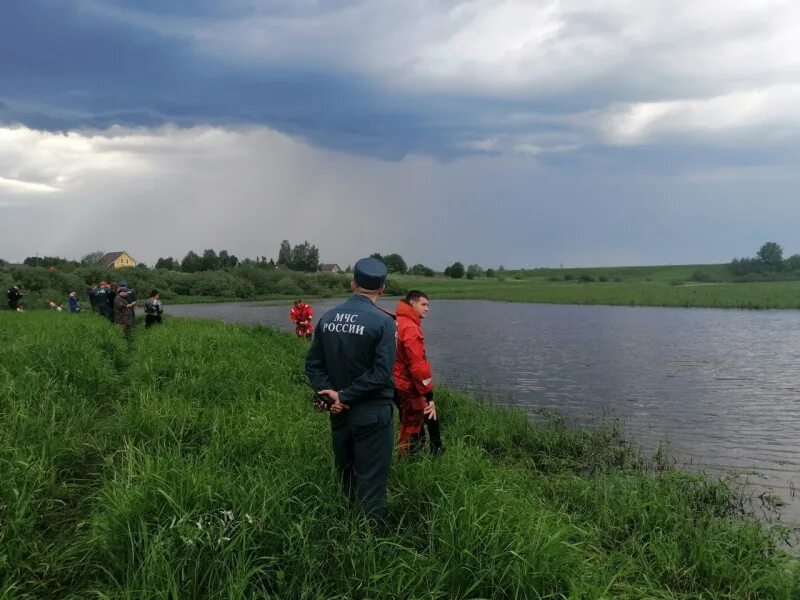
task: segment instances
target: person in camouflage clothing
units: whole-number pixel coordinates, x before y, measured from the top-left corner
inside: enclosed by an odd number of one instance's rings
[[[127,338],[130,334],[135,316],[134,309],[135,303],[128,302],[128,289],[120,286],[114,299],[113,310],[113,318],[114,322],[120,329]]]

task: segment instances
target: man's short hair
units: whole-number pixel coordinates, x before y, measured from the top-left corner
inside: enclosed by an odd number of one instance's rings
[[[418,290],[412,290],[407,293],[405,297],[405,301],[409,303],[413,302],[417,302],[421,298],[429,299],[427,295],[423,292]]]
[[[158,290],[155,290],[155,289],[151,291],[150,296],[151,297],[153,297],[159,294]]]

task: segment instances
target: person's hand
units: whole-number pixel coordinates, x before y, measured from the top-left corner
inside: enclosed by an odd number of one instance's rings
[[[330,408],[330,412],[333,414],[338,414],[344,410],[349,409],[349,406],[341,402],[340,403],[338,391],[326,389],[325,390],[321,390],[317,393],[327,395],[333,402]]]
[[[435,403],[432,401],[430,401],[427,406],[423,409],[423,413],[426,418],[433,420],[437,420],[437,416]]]

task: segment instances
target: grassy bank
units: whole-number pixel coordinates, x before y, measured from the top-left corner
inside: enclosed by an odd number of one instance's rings
[[[639,306],[693,307],[751,309],[800,309],[800,282],[716,283],[670,282],[650,280],[613,282],[550,281],[538,278],[497,280],[493,279],[478,279],[470,281],[450,280],[443,278],[417,278],[405,277],[399,281],[404,288],[418,287],[428,292],[432,297],[446,299],[464,299],[563,304],[589,304]]]
[[[442,459],[395,463],[390,484],[390,534],[374,539],[336,492],[326,418],[311,411],[307,390],[300,384],[305,343],[272,330],[175,319],[159,329],[137,331],[130,345],[108,324],[90,315],[0,314],[0,536],[0,598],[491,598],[797,598],[800,582],[798,565],[780,549],[777,533],[736,517],[737,500],[726,487],[679,471],[646,468],[612,428],[586,432],[555,421],[531,423],[518,415],[486,407],[456,393],[439,393],[447,452]]]

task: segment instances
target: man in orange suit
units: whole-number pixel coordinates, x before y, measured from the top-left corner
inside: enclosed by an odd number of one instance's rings
[[[435,403],[433,399],[434,388],[431,367],[426,355],[423,335],[421,329],[421,320],[425,318],[429,311],[429,301],[427,295],[420,291],[414,290],[408,293],[404,299],[399,301],[396,310],[397,333],[398,333],[396,358],[393,370],[398,404],[400,411],[400,428],[398,440],[398,451],[400,455],[415,454],[420,448],[424,439],[423,426],[427,425],[431,444],[431,452],[435,457],[443,452]]]
[[[311,340],[313,330],[312,322],[313,314],[313,310],[311,306],[300,299],[297,299],[290,312],[290,319],[296,324],[296,333],[297,337],[304,337]]]

